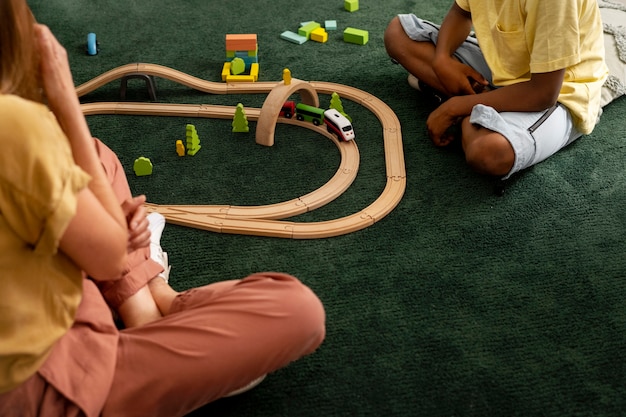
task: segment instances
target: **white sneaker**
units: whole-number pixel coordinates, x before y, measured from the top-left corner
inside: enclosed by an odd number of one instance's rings
[[[246,385],[229,393],[224,396],[224,398],[235,396],[241,394],[250,390],[256,387],[257,386],[265,379],[266,375],[262,375],[262,376],[252,381]]]
[[[169,274],[171,267],[168,263],[167,253],[163,251],[161,246],[160,241],[165,225],[165,218],[159,212],[152,212],[147,217],[149,223],[148,227],[151,233],[150,242],[150,258],[164,267],[164,271],[157,276],[161,277],[167,283],[169,279]]]
[[[409,74],[407,80],[409,85],[413,88],[418,91],[421,91],[420,83],[418,79],[418,78],[411,74]]]

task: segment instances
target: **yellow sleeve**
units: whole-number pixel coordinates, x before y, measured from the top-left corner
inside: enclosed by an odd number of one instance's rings
[[[469,2],[469,0],[455,0],[457,5],[464,10],[468,12],[471,12]]]
[[[15,234],[40,253],[55,253],[60,239],[76,210],[78,191],[86,186],[91,178],[74,163],[69,143],[53,116],[45,106],[13,96],[0,95],[0,141],[2,148],[0,155],[0,212]]]

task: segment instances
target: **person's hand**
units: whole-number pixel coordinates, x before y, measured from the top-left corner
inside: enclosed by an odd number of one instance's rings
[[[69,65],[67,53],[65,49],[58,41],[47,26],[39,24],[35,24],[35,30],[40,57],[40,68],[42,85],[50,108],[61,124],[69,118],[77,117],[77,112],[80,112],[79,103]]]
[[[149,223],[147,218],[147,214],[144,205],[146,199],[144,195],[141,195],[136,197],[125,200],[121,206],[128,223],[128,230],[129,234],[128,245],[128,251],[129,253],[140,248],[149,246],[151,233],[148,227]]]
[[[443,91],[449,96],[454,96],[480,93],[489,85],[488,81],[477,71],[471,67],[453,58],[437,58],[433,63],[433,68],[442,85],[446,91]]]
[[[454,114],[451,110],[452,107],[451,102],[454,98],[452,98],[441,105],[430,114],[427,120],[427,126],[429,137],[435,145],[441,147],[448,145],[456,138],[450,128],[460,122],[462,118]]]

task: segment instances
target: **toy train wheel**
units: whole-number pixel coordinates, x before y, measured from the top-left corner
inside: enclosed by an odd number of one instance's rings
[[[320,124],[319,120],[317,119],[313,119],[313,123],[315,126],[319,126]]]
[[[291,119],[293,115],[291,115],[293,114],[289,112],[285,112],[284,115],[285,118],[290,119]]]
[[[302,115],[298,114],[297,113],[296,118],[297,120],[302,121],[304,120],[304,117]]]
[[[98,52],[98,46],[96,38],[96,34],[92,32],[88,34],[87,39],[87,51],[86,51],[88,55],[96,55]]]

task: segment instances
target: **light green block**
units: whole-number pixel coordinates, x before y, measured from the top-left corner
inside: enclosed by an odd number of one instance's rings
[[[343,36],[345,42],[352,43],[360,45],[365,45],[369,39],[369,35],[368,31],[358,29],[349,27],[344,30]]]
[[[316,29],[321,27],[321,24],[317,22],[310,22],[305,25],[299,28],[298,33],[298,35],[302,36],[308,39],[310,38],[310,35],[312,31]]]
[[[359,8],[359,0],[345,0],[344,3],[344,9],[350,12],[354,12],[358,10]]]

